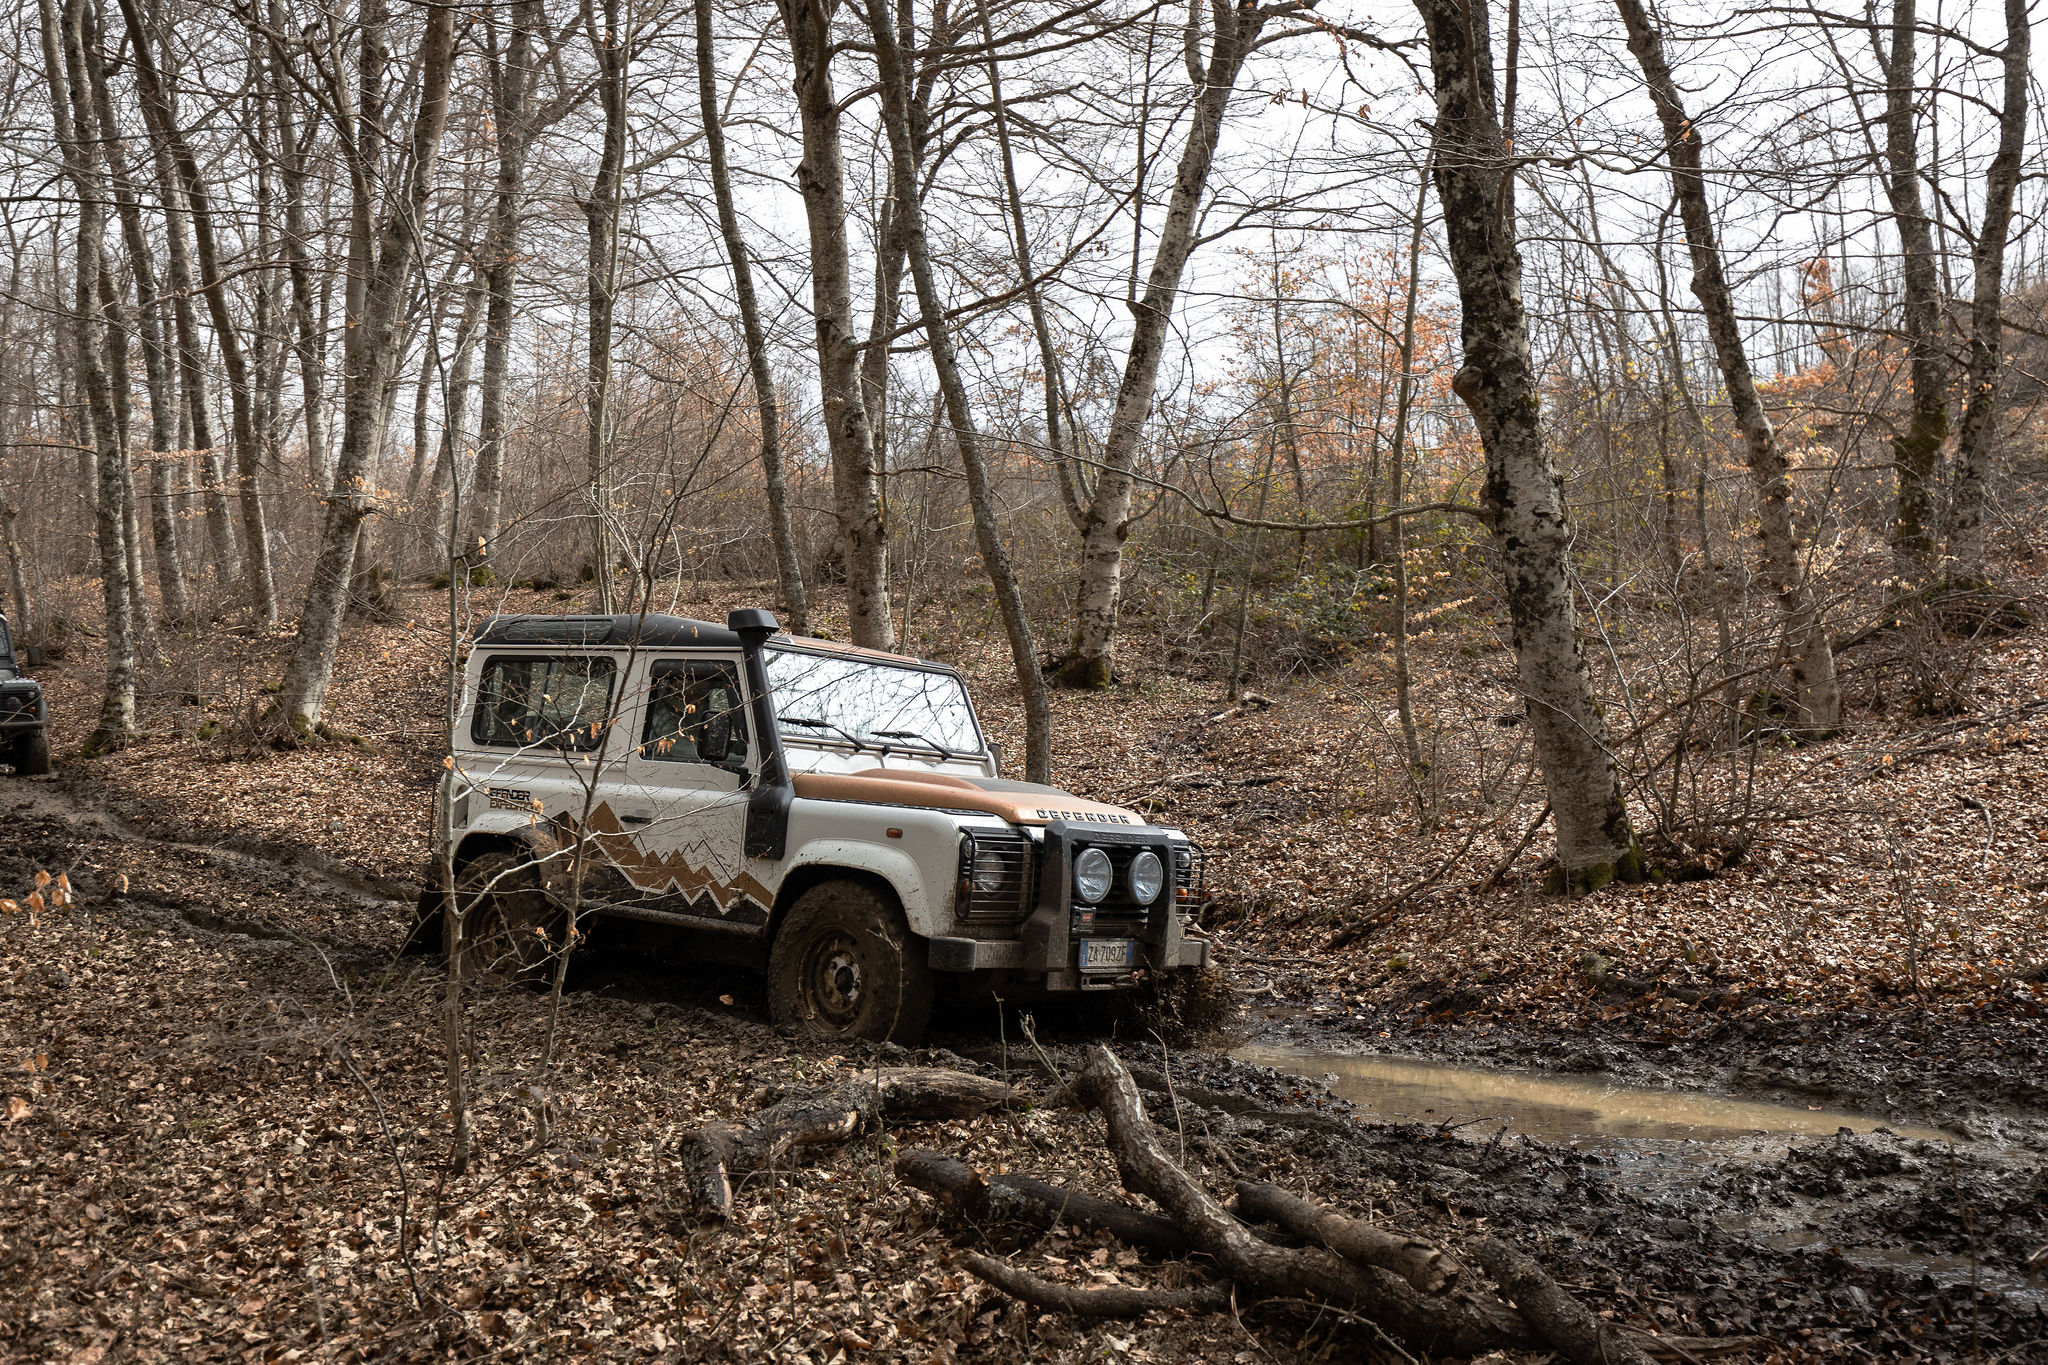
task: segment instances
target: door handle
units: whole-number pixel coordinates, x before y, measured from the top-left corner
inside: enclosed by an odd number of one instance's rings
[[[654,818],[651,814],[625,814],[618,817],[623,825],[645,825],[651,823]]]

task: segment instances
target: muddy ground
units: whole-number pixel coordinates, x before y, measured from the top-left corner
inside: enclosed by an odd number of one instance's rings
[[[489,991],[471,1006],[480,1157],[464,1175],[448,1172],[434,962],[400,956],[404,887],[275,845],[146,838],[57,783],[11,783],[1,790],[0,895],[26,890],[38,868],[68,874],[81,903],[0,918],[0,1027],[10,1103],[0,1151],[0,1354],[67,1361],[252,1359],[1309,1360],[1388,1357],[1362,1329],[1299,1304],[1246,1307],[1241,1313],[1080,1326],[1018,1306],[953,1266],[956,1247],[996,1245],[1042,1275],[1085,1283],[1177,1284],[1202,1276],[1198,1264],[1152,1265],[1101,1236],[955,1228],[891,1175],[892,1153],[912,1144],[1113,1195],[1119,1187],[1095,1117],[1055,1107],[888,1132],[747,1185],[731,1227],[701,1223],[682,1193],[676,1134],[859,1067],[872,1053],[811,1046],[770,1029],[743,974],[594,953],[578,955],[549,1047],[550,1002],[526,990]],[[1199,1042],[1144,1012],[1039,1012],[1037,1050],[991,1008],[943,1020],[919,1059],[1003,1074],[1045,1097],[1091,1035],[1107,1030],[1147,1085],[1156,1121],[1212,1190],[1240,1177],[1272,1179],[1351,1212],[1459,1245],[1483,1233],[1521,1244],[1605,1314],[1654,1332],[1770,1338],[1750,1359],[2037,1360],[2048,1356],[2048,1306],[2027,1261],[2048,1243],[2040,1021],[2029,996],[1969,1017],[1913,1007],[1804,1019],[1693,1009],[1685,1030],[1589,987],[1588,1023],[1563,1033],[1474,1021],[1446,995],[1366,1009],[1318,993],[1313,965],[1242,962],[1236,982],[1262,1005]],[[1232,1061],[1220,1050],[1250,1036],[1837,1104],[1954,1131],[1956,1142],[1884,1135],[1596,1149],[1478,1127],[1373,1124],[1313,1081]]]

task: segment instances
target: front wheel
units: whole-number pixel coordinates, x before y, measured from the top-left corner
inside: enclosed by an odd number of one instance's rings
[[[508,851],[483,853],[457,870],[453,909],[458,913],[441,915],[444,952],[453,963],[459,949],[467,974],[494,971],[524,982],[544,979],[559,945],[561,917],[531,861]],[[459,926],[463,942],[455,942]]]
[[[47,729],[38,728],[18,736],[13,745],[12,761],[18,776],[42,776],[51,772],[51,751]]]
[[[885,893],[858,881],[831,881],[807,890],[791,908],[771,948],[768,980],[770,1013],[775,1023],[830,1035],[912,1044],[921,1039],[932,1009],[934,980],[920,942],[911,936],[902,912]]]

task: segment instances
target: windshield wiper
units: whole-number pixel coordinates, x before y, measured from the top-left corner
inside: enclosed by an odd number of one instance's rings
[[[957,757],[956,753],[919,732],[908,730],[872,731],[873,737],[915,740],[926,745],[941,755],[943,759],[950,760]]]
[[[810,728],[829,729],[845,739],[857,753],[865,752],[866,746],[859,739],[835,724],[820,719],[783,715],[779,715],[778,720],[784,723]]]

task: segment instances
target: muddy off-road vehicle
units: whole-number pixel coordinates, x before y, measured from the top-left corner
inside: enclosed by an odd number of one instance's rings
[[[1202,852],[1179,832],[1049,786],[1004,780],[959,673],[928,661],[781,634],[772,613],[747,609],[719,625],[669,616],[496,616],[483,622],[470,647],[454,751],[445,766],[436,807],[436,868],[422,910],[414,940],[434,936],[451,952],[459,910],[464,952],[510,973],[538,973],[563,945],[572,903],[580,931],[670,954],[765,969],[774,1020],[828,1033],[907,1042],[922,1033],[941,981],[996,988],[1007,998],[1128,987],[1159,973],[1207,965],[1209,944],[1189,927],[1204,894]]]
[[[51,766],[50,744],[47,726],[47,704],[40,683],[23,675],[5,615],[0,615],[0,763],[11,764],[18,776],[39,776],[49,773]]]

